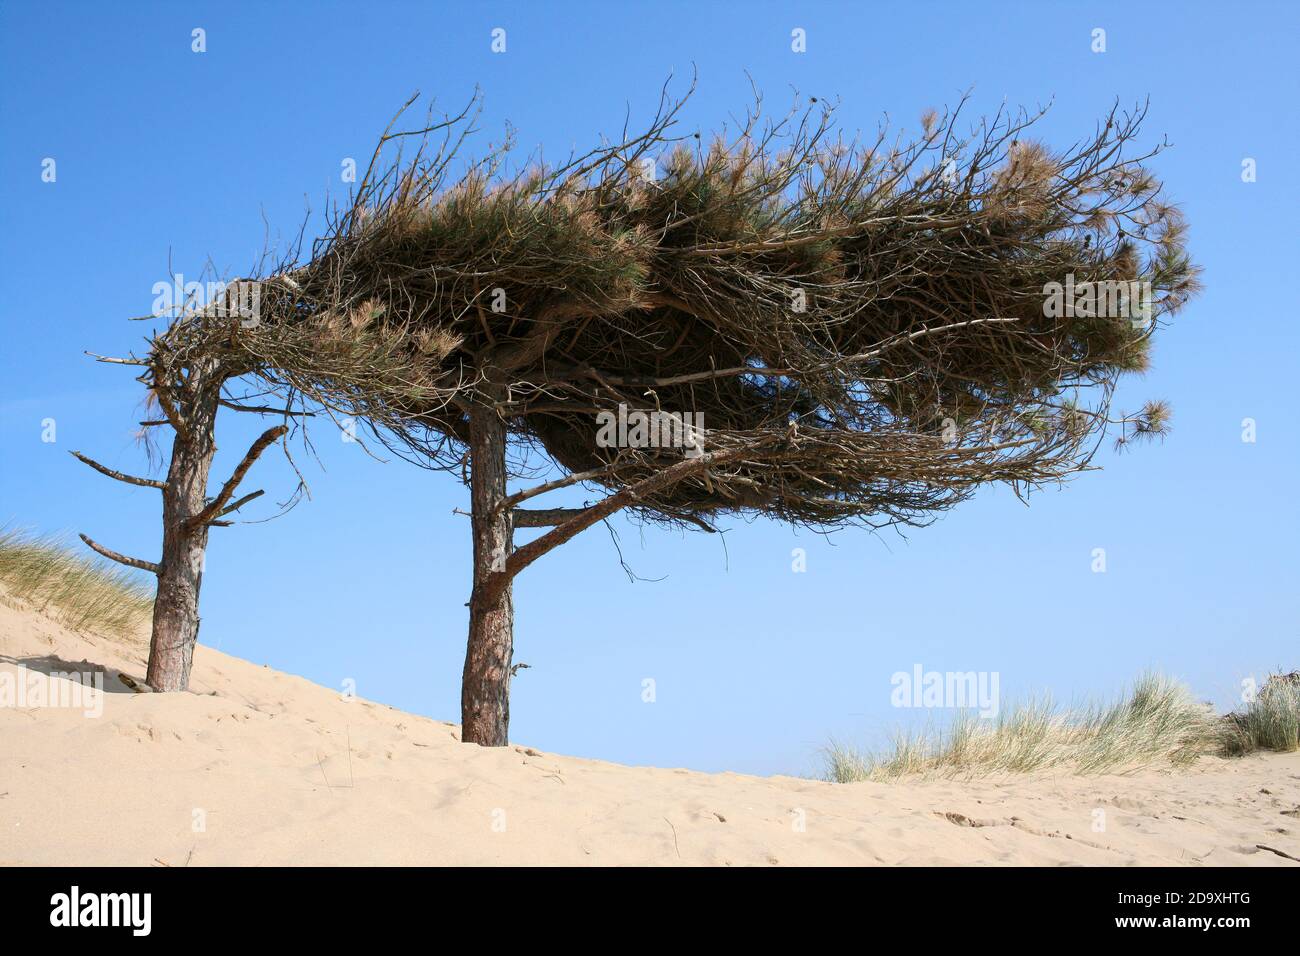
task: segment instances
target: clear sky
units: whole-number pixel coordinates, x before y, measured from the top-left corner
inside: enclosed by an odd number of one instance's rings
[[[1020,504],[1008,490],[991,490],[906,538],[847,530],[827,538],[764,521],[732,524],[724,539],[615,524],[627,562],[647,581],[629,582],[607,531],[599,526],[532,566],[516,581],[516,660],[530,665],[513,683],[511,739],[548,750],[635,763],[763,773],[812,771],[828,738],[873,745],[892,727],[943,720],[944,713],[891,707],[891,674],[912,669],[998,672],[1003,701],[1044,690],[1063,701],[1115,692],[1145,668],[1162,669],[1226,708],[1243,677],[1298,662],[1296,324],[1291,293],[1297,256],[1297,5],[1293,3],[566,3],[4,3],[0,4],[0,324],[0,519],[45,531],[81,531],[122,552],[156,558],[161,534],[157,494],[97,476],[66,454],[76,448],[126,472],[148,468],[133,438],[142,393],[129,370],[90,362],[82,350],[116,355],[140,346],[154,283],[205,265],[239,275],[262,248],[266,225],[288,237],[327,195],[342,195],[341,162],[365,159],[394,111],[416,88],[451,109],[482,88],[481,150],[512,123],[521,147],[559,156],[649,115],[669,74],[677,91],[699,70],[685,125],[708,132],[747,107],[751,76],[775,110],[802,94],[841,99],[841,125],[872,132],[884,114],[905,128],[972,89],[971,113],[1055,101],[1038,133],[1059,147],[1089,134],[1113,101],[1152,100],[1143,143],[1173,142],[1154,166],[1185,210],[1207,290],[1157,340],[1152,371],[1120,388],[1119,409],[1156,396],[1173,403],[1173,432],[1163,444],[1098,458],[1105,468]],[[457,722],[470,575],[466,488],[450,476],[374,460],[324,428],[315,435],[321,465],[300,455],[313,498],[276,522],[213,530],[202,599],[202,643],[338,688],[350,677],[362,697]],[[262,424],[237,415],[219,421],[216,480],[223,479]],[[268,491],[260,517],[294,487],[283,457],[267,455],[247,481]],[[506,53],[491,52],[493,28],[506,30]],[[207,52],[191,52],[193,29],[205,29]],[[806,30],[807,52],[791,51],[793,29]],[[792,571],[793,548],[805,548],[807,571]],[[57,181],[41,181],[44,159],[56,160]],[[1094,28],[1106,30],[1106,52],[1092,52]],[[1245,158],[1255,159],[1256,182],[1242,182]],[[42,442],[43,420],[55,419],[55,442]],[[1256,421],[1256,441],[1242,441],[1245,418]],[[1106,572],[1093,572],[1096,548],[1106,549]],[[655,702],[643,702],[643,680],[655,680]]]

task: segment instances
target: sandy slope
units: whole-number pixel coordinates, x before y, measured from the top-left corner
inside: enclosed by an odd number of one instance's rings
[[[538,752],[519,746],[493,751],[459,744],[457,727],[361,700],[345,701],[333,690],[202,647],[197,652],[192,694],[158,695],[129,691],[117,674],[141,680],[144,668],[138,648],[72,633],[47,619],[0,603],[0,680],[25,677],[19,666],[59,671],[104,668],[106,689],[87,698],[99,717],[71,708],[0,706],[0,864],[173,865],[288,864],[1081,864],[1300,865],[1260,845],[1300,858],[1300,754],[1204,761],[1191,771],[1086,778],[1051,776],[959,783],[834,785],[815,781],[633,767]],[[1094,832],[1095,810],[1104,811],[1104,830]]]

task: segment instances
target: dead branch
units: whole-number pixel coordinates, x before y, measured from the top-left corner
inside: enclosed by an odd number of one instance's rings
[[[220,399],[219,404],[234,411],[268,415],[279,415],[293,417],[315,417],[315,412],[299,411],[292,410],[285,408],[278,408],[266,406],[249,406],[238,404],[228,400]]]
[[[544,554],[606,517],[635,504],[645,496],[714,467],[748,457],[759,458],[763,453],[762,445],[773,442],[770,438],[766,441],[754,445],[704,453],[695,458],[687,458],[621,490],[589,508],[583,509],[541,537],[518,548],[508,558],[504,574],[508,579],[513,577]]]
[[[237,511],[244,505],[261,496],[264,494],[264,490],[259,489],[242,497],[219,512],[217,516],[219,518]],[[208,522],[211,524],[215,522]]]
[[[161,574],[161,568],[159,564],[123,555],[100,545],[84,534],[78,534],[82,541],[89,547],[104,557],[127,566],[157,574]]]
[[[555,508],[551,509],[513,509],[511,513],[514,528],[522,528],[552,527],[561,524],[582,514],[585,509],[569,508]]]
[[[267,430],[252,445],[230,477],[223,485],[217,496],[198,514],[189,519],[187,526],[191,528],[200,527],[222,514],[238,486],[254,463],[267,447],[282,436],[288,431],[287,426],[279,425]]]
[[[88,457],[77,451],[69,451],[73,456],[102,474],[114,479],[130,484],[162,490],[165,486],[164,482],[157,480],[128,475],[109,468]]]
[[[104,356],[86,350],[85,354],[94,358],[97,362],[115,364],[138,366],[148,366],[148,361],[131,356],[126,358]]]

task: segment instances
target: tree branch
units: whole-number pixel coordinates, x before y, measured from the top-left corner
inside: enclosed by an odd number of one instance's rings
[[[686,459],[622,489],[589,508],[585,509],[539,538],[515,550],[507,560],[502,586],[526,567],[543,555],[609,515],[635,504],[639,498],[706,470],[711,467],[751,456],[755,457],[759,447],[775,440],[775,436],[769,436],[765,441],[725,450],[721,450]]]
[[[538,495],[600,477],[613,472],[621,464],[617,461],[607,465],[577,473],[573,473],[562,478],[546,482],[518,492],[503,499],[498,507],[503,510],[513,508],[513,506]]]
[[[161,489],[165,488],[165,483],[158,480],[143,478],[129,475],[113,470],[74,450],[70,452],[73,456],[102,474],[123,482],[140,486]]]
[[[246,412],[250,413],[282,415],[297,417],[316,417],[314,412],[296,411],[271,407],[242,405],[225,399],[219,399],[220,405],[238,412]]]
[[[725,378],[749,375],[771,377],[795,375],[798,370],[747,365],[663,377],[645,376],[623,376],[599,371],[589,365],[568,367],[557,364],[552,364],[552,370],[567,378],[590,378],[609,385],[627,387],[664,387],[698,383]],[[872,350],[840,358],[835,361],[846,366],[860,364],[879,357],[887,351],[898,346],[908,344],[930,335],[980,325],[1019,322],[1019,317],[992,317],[975,319],[922,328],[909,333],[901,333],[880,343]]]
[[[711,534],[719,533],[718,528],[699,516],[684,512],[671,511],[664,509],[663,514],[671,518],[694,524],[702,530]]]
[[[133,356],[126,358],[112,357],[100,355],[86,350],[85,354],[92,357],[98,362],[116,364],[139,366],[147,366],[150,364],[145,360],[139,359]]]
[[[84,534],[78,534],[82,541],[94,551],[107,558],[127,566],[151,572],[158,575],[162,572],[159,564],[126,556],[101,546]]]
[[[264,494],[264,490],[259,489],[242,497],[232,504],[223,509],[216,517],[222,517],[237,511],[244,505]]]
[[[519,528],[554,527],[583,514],[587,510],[583,508],[553,508],[549,509],[512,509],[512,527]],[[663,513],[668,517],[690,523],[710,533],[717,533],[717,529],[702,518],[688,513],[665,510]]]
[[[169,423],[184,443],[190,443],[190,437],[188,429],[178,407],[173,404],[169,388],[155,386],[152,391],[158,402],[159,407]],[[157,380],[157,372],[154,379]]]
[[[520,528],[552,527],[562,524],[566,521],[583,514],[586,509],[576,508],[554,508],[552,509],[513,509],[512,514],[513,527]]]
[[[239,484],[257,459],[268,446],[288,431],[287,426],[279,425],[267,430],[254,443],[214,499],[200,512],[186,522],[186,526],[191,529],[201,527],[219,516],[227,506]],[[238,504],[245,503],[242,499]]]

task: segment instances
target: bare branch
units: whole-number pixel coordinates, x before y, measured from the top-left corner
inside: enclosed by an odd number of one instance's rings
[[[242,405],[220,398],[219,404],[234,411],[261,414],[282,415],[294,417],[315,417],[315,412],[295,411],[285,408],[278,408],[266,406],[250,406]]]
[[[512,524],[514,528],[553,527],[580,516],[588,509],[582,508],[520,509],[512,509]],[[679,513],[664,511],[665,516],[692,524],[709,533],[717,533],[717,529],[701,517],[687,513]]]
[[[133,356],[125,358],[104,356],[86,350],[84,354],[94,358],[97,362],[136,366],[148,366],[149,362],[145,360],[137,358]]]
[[[170,390],[155,384],[152,393],[168,422],[183,441],[190,442],[189,430],[177,406],[173,402]],[[155,383],[157,382],[157,372],[155,368]]]
[[[70,452],[73,456],[102,474],[123,482],[144,487],[149,487],[162,490],[165,486],[165,482],[157,480],[128,475],[109,468],[75,450]]]
[[[518,528],[552,527],[559,525],[584,513],[586,509],[570,508],[556,508],[552,509],[513,509],[512,514],[513,527]]]
[[[617,467],[617,462],[605,466],[577,473],[572,473],[560,479],[555,479],[521,491],[507,497],[502,500],[499,506],[501,510],[510,509],[524,501],[545,493],[567,487],[587,481],[595,480],[613,473]]]
[[[706,471],[712,467],[741,459],[762,457],[760,445],[772,443],[770,435],[766,441],[747,447],[741,447],[705,453],[693,458],[688,458],[633,484],[628,485],[589,508],[585,509],[541,537],[515,550],[508,559],[503,577],[508,580],[543,555],[609,515],[635,504],[644,496]]]
[[[279,425],[267,430],[252,445],[229,479],[225,482],[217,496],[198,514],[189,519],[186,526],[192,529],[200,527],[222,514],[238,486],[257,459],[269,445],[285,434],[288,430],[287,426]]]
[[[104,557],[127,566],[151,572],[158,575],[162,572],[159,564],[126,556],[101,546],[84,534],[78,534],[82,541],[89,547]]]
[[[216,517],[221,517],[236,512],[244,505],[264,494],[264,490],[259,489],[244,496],[222,510]]]

